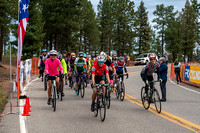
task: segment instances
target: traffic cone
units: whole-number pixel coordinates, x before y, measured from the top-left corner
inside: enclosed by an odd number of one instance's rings
[[[26,104],[24,105],[27,105],[28,111],[29,112],[31,112],[30,107],[31,107],[30,104],[29,97],[27,97],[26,100]]]
[[[29,111],[28,113],[28,108],[27,104],[25,104],[24,109],[22,116],[30,116]]]

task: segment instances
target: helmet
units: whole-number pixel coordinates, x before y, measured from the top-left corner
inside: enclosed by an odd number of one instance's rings
[[[102,51],[100,54],[100,55],[105,57],[107,61],[107,54],[106,53]]]
[[[42,52],[47,52],[47,49],[42,49]]]
[[[67,54],[67,51],[63,51],[63,54]]]
[[[52,50],[48,53],[51,55],[54,55],[52,54],[57,55],[58,55],[57,51],[56,50]]]
[[[118,55],[116,53],[112,55],[115,57]]]
[[[62,58],[62,54],[60,52],[58,55],[58,59],[61,60]]]
[[[156,59],[156,55],[154,54],[150,54],[149,56],[149,60],[154,59],[152,58]]]
[[[69,52],[68,51],[67,56],[70,56],[71,54],[71,52]]]
[[[84,56],[84,53],[82,52],[77,53],[80,55],[78,56]]]
[[[76,54],[75,53],[71,53],[71,56],[76,56]]]
[[[100,55],[98,56],[97,57],[97,62],[100,63],[98,62],[103,62],[103,64],[106,60],[106,58],[104,56]]]
[[[118,60],[121,62],[124,62],[124,57],[120,56]]]
[[[87,55],[87,58],[91,58],[91,55]]]
[[[86,56],[88,55],[84,53],[84,58],[88,57]]]

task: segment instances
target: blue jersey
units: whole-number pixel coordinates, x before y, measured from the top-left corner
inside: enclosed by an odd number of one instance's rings
[[[126,68],[126,64],[123,62],[124,63],[120,63],[119,61],[115,63],[116,72],[123,72],[123,68]]]

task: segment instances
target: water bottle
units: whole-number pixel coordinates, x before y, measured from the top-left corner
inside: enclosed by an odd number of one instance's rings
[[[150,89],[148,89],[148,95],[150,98]]]

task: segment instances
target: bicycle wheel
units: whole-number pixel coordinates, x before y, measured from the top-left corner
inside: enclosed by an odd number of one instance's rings
[[[155,105],[156,109],[158,113],[161,113],[161,103],[159,94],[157,90],[155,89],[154,88],[153,95],[153,101]]]
[[[80,84],[81,89],[80,87],[81,95],[81,96],[83,99],[85,92],[84,80],[81,80],[81,86]]]
[[[146,110],[149,109],[150,105],[149,97],[146,95],[145,91],[145,87],[142,87],[141,92],[141,98],[143,106]]]
[[[117,91],[115,91],[116,95],[117,100],[119,97],[118,88],[119,90],[118,86],[115,90]]]
[[[106,100],[104,95],[102,93],[100,101],[100,116],[102,123],[105,119],[106,115]]]
[[[110,107],[110,96],[108,87],[106,87],[106,97],[105,95],[107,108],[108,110]]]
[[[44,75],[43,79],[44,77],[44,91],[48,90],[47,89],[47,82],[46,75]]]
[[[120,96],[120,100],[123,101],[125,96],[125,87],[123,82],[121,82],[121,84],[120,89],[121,87],[120,91],[121,89]]]
[[[60,89],[59,87],[60,95],[60,99],[62,102],[63,98],[62,95],[63,87],[63,83],[60,79]]]
[[[52,105],[54,113],[56,110],[56,89],[54,85],[53,89],[54,93],[53,94]]]
[[[94,114],[96,118],[98,115],[98,108],[99,110],[98,106],[99,107],[98,103],[99,105],[98,100],[96,100],[96,102],[94,106]]]

